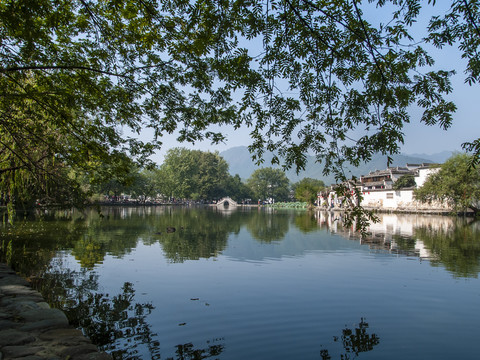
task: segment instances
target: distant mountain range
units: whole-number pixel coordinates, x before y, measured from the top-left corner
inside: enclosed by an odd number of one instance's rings
[[[451,157],[454,152],[450,151],[444,151],[437,153],[433,154],[429,154],[419,153],[409,154],[408,156],[423,158],[427,158],[431,160],[432,162],[437,163],[442,163],[446,161],[447,159]]]
[[[272,155],[264,153],[264,163],[258,166],[252,161],[251,156],[246,146],[239,146],[224,151],[219,154],[229,163],[229,170],[232,175],[238,174],[244,180],[248,179],[255,170],[264,167],[281,168],[280,165],[271,165]],[[295,169],[291,169],[285,173],[291,182],[296,182],[306,177],[324,180],[323,181],[328,185],[336,182],[333,175],[323,176],[323,164],[315,163],[315,156],[308,156],[306,169],[297,175]],[[437,154],[428,155],[424,154],[414,154],[408,155],[402,154],[392,155],[393,163],[389,166],[404,166],[408,163],[420,164],[423,163],[442,163],[452,155],[452,152],[445,151]],[[375,155],[370,162],[362,164],[358,168],[352,167],[348,167],[349,175],[358,177],[367,174],[371,171],[385,169],[387,166],[387,156]]]

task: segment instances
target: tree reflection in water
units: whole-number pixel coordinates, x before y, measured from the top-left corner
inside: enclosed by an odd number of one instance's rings
[[[455,277],[464,278],[477,278],[480,271],[480,221],[476,220],[453,217],[423,215],[423,216],[408,215],[398,216],[393,215],[389,225],[384,226],[380,224],[366,236],[362,238],[343,227],[340,216],[337,229],[326,221],[319,220],[320,227],[327,227],[330,231],[352,240],[359,241],[374,250],[384,250],[396,254],[418,257],[422,259],[428,259],[430,265],[443,267]],[[405,224],[405,233],[402,232],[402,224]]]
[[[295,213],[294,221],[294,225],[303,233],[307,233],[312,232],[318,230],[319,226],[316,219],[315,214],[313,211],[305,211],[307,212],[303,212],[296,214]]]
[[[160,359],[160,344],[147,321],[147,317],[154,308],[150,303],[135,303],[135,291],[131,283],[125,282],[118,294],[113,296],[98,291],[98,275],[85,269],[74,271],[57,266],[51,268],[44,274],[42,279],[37,279],[34,285],[42,294],[51,305],[64,311],[72,325],[82,330],[101,350],[111,353],[114,359],[144,359],[143,353],[147,352],[151,359]]]
[[[72,326],[82,329],[83,333],[102,350],[111,354],[114,359],[160,359],[160,344],[157,334],[153,333],[147,318],[155,308],[151,303],[135,303],[135,290],[132,283],[126,281],[118,294],[114,295],[99,292],[98,274],[83,268],[79,271],[67,269],[62,263],[61,259],[56,259],[42,277],[33,279],[32,285],[39,290],[50,305],[65,312]],[[195,360],[218,356],[224,349],[224,345],[210,345],[204,349],[195,349],[192,343],[185,344],[176,346],[176,359],[188,359]]]
[[[379,337],[375,334],[368,334],[367,331],[369,324],[362,317],[360,323],[353,330],[347,327],[342,330],[342,335],[339,337],[335,335],[333,339],[335,343],[341,342],[343,348],[339,358],[343,360],[347,360],[355,358],[361,353],[373,350],[374,346],[378,345],[380,341]],[[331,360],[332,356],[327,349],[321,349],[320,354],[322,360]]]
[[[249,217],[246,227],[253,238],[263,243],[269,243],[273,241],[279,241],[283,240],[289,229],[289,223],[290,221],[289,214],[285,212],[275,212],[259,211],[256,213]]]
[[[443,266],[456,277],[473,278],[477,278],[480,271],[480,232],[478,226],[478,222],[468,223],[458,219],[453,226],[447,229],[436,229],[431,227],[425,226],[420,227],[415,230],[415,235],[417,239],[422,241],[432,254],[429,262],[434,266]]]
[[[174,358],[170,357],[166,360],[197,360],[206,359],[212,357],[218,356],[222,353],[224,349],[224,345],[211,345],[207,347],[209,348],[203,349],[195,349],[193,343],[189,343],[185,344],[176,346],[176,357]]]

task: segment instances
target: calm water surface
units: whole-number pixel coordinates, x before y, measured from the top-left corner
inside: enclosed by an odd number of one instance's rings
[[[7,260],[37,286],[52,305],[64,309],[71,321],[117,359],[471,359],[478,359],[477,341],[480,322],[480,229],[478,224],[448,217],[403,215],[380,215],[381,222],[371,226],[371,236],[362,241],[342,226],[340,213],[314,213],[257,209],[228,211],[200,208],[104,208],[100,217],[96,212],[52,214],[41,219],[18,221],[13,229],[3,226],[0,237],[3,260]],[[174,227],[176,232],[168,232],[167,227]]]

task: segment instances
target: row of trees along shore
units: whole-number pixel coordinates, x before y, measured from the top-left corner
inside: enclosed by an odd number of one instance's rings
[[[97,200],[101,200],[105,195],[116,202],[123,194],[128,194],[139,202],[149,199],[153,201],[175,202],[192,201],[202,203],[210,203],[223,197],[228,196],[240,203],[254,203],[268,201],[269,199],[282,202],[296,200],[314,203],[318,192],[326,190],[323,181],[306,178],[294,184],[290,183],[283,170],[266,167],[258,169],[244,182],[239,175],[232,176],[229,172],[228,163],[217,153],[207,152],[182,148],[173,148],[168,151],[162,165],[157,168],[132,171],[132,176],[126,183],[117,180],[107,182],[95,188]]]
[[[194,143],[205,139],[217,144],[225,140],[221,125],[250,129],[252,158],[260,162],[265,151],[274,152],[273,162],[302,170],[305,166],[307,153],[311,151],[340,182],[347,180],[342,165],[368,161],[375,152],[390,155],[398,152],[404,141],[403,126],[411,121],[410,109],[417,107],[421,123],[447,129],[451,126],[456,105],[446,97],[452,90],[451,79],[456,71],[463,71],[465,83],[475,87],[480,79],[480,0],[377,0],[361,1],[339,0],[223,0],[63,1],[41,0],[9,0],[0,2],[0,193],[9,210],[32,199],[68,206],[83,204],[91,188],[107,182],[124,181],[135,176],[131,169],[149,167],[149,156],[161,147],[163,134],[177,134],[178,141]],[[456,62],[450,69],[439,69],[430,53],[433,48],[441,57],[445,48],[456,47],[465,64],[461,70]],[[470,166],[475,166],[480,160],[480,139],[473,138],[462,146],[473,153]],[[152,139],[142,141],[137,135],[149,128]],[[353,214],[368,216],[352,201]]]

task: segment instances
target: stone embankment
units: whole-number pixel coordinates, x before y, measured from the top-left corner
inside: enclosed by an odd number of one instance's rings
[[[112,360],[111,356],[99,351],[97,347],[78,330],[70,326],[65,314],[60,310],[51,308],[44,300],[40,293],[31,288],[28,282],[19,276],[4,264],[0,264],[0,360],[16,359],[27,360],[39,360],[43,359],[56,360]]]

